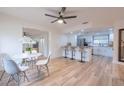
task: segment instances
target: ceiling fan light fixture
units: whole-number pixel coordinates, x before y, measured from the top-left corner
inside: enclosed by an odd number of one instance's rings
[[[62,21],[64,20],[60,19],[59,18],[58,23],[62,24],[64,22]]]

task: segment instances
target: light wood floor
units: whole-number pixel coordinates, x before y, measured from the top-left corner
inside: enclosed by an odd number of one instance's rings
[[[26,82],[20,84],[22,85],[35,86],[42,86],[46,85],[55,86],[88,86],[86,85],[95,86],[103,86],[120,85],[124,85],[124,65],[114,64],[112,63],[112,59],[110,58],[98,56],[93,56],[93,58],[92,62],[82,63],[79,62],[74,60],[73,61],[68,59],[68,60],[63,58],[59,58],[51,60],[51,61],[48,66],[49,66],[50,74],[50,76],[47,76],[47,74],[44,70],[40,72],[37,72],[36,68],[30,69],[27,73],[28,76],[30,80],[30,82]],[[6,74],[1,82],[0,80],[0,85],[5,85],[7,81],[8,78]],[[15,85],[14,81],[9,84],[10,85]]]

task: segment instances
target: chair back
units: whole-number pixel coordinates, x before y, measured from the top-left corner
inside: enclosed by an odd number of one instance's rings
[[[47,64],[50,62],[51,52],[49,52],[49,54],[47,58]]]
[[[7,55],[9,54],[3,53],[1,53],[0,56],[0,70],[4,70],[3,64],[3,60],[4,58],[9,59],[11,58]]]
[[[12,60],[8,59],[10,60],[7,59],[4,59],[3,61],[4,65],[4,69],[6,72],[7,73],[12,75],[16,74],[20,72],[20,70],[16,63]]]

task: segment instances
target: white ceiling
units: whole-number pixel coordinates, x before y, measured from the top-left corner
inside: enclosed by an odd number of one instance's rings
[[[118,20],[124,19],[124,8],[96,8],[94,7],[95,8],[77,7],[67,7],[67,9],[64,15],[66,16],[71,15],[75,15],[78,17],[74,19],[67,19],[67,24],[61,24],[55,23],[51,24],[50,22],[55,19],[53,18],[51,18],[44,15],[46,13],[54,15],[58,15],[58,11],[62,10],[61,9],[60,7],[26,7],[20,8],[22,7],[15,8],[17,7],[11,8],[2,8],[1,6],[0,11],[1,12],[6,13],[6,14],[20,18],[30,22],[38,24],[42,26],[48,27],[52,29],[60,30],[62,31],[67,30],[71,28],[79,27],[84,27],[85,25],[81,24],[86,21],[90,22],[86,25],[91,25],[92,29],[93,27],[108,26],[112,26],[113,23]]]

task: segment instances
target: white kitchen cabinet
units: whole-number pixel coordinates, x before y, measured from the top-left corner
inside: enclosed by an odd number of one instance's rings
[[[93,55],[98,55],[103,56],[110,57],[114,56],[111,54],[113,54],[113,50],[112,47],[104,47],[98,46],[94,46],[93,49]]]

